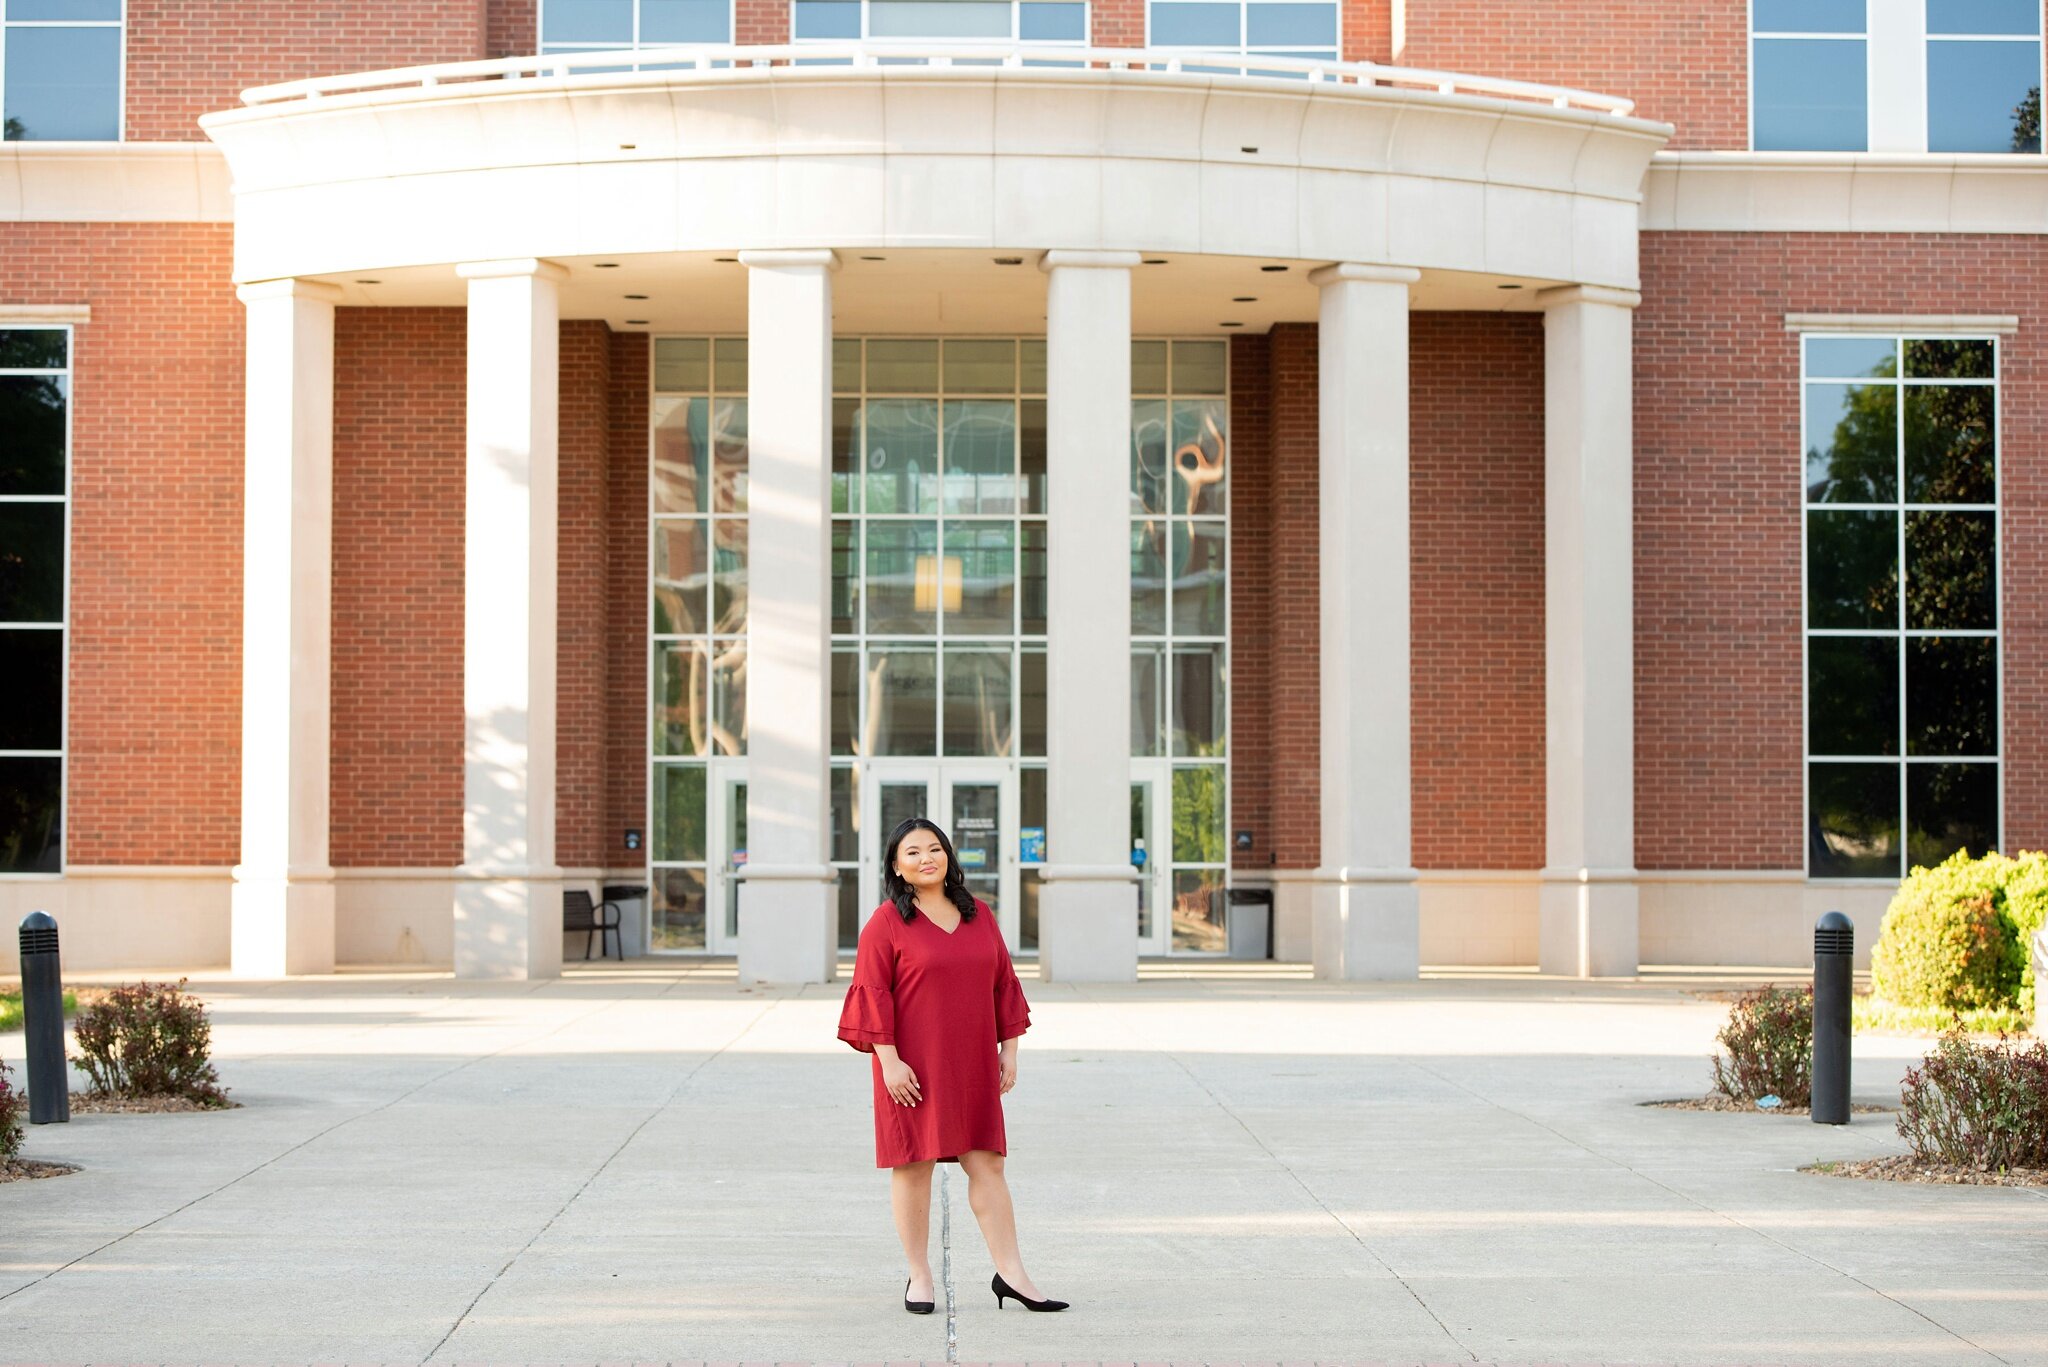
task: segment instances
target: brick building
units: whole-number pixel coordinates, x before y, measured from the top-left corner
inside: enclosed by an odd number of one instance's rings
[[[1058,979],[1129,978],[1139,955],[1221,952],[1233,889],[1273,892],[1276,953],[1343,977],[1411,976],[1419,963],[1501,963],[1604,975],[1651,963],[1799,963],[1820,909],[1849,910],[1867,947],[1891,885],[1910,863],[2048,841],[2048,451],[2043,451],[2048,175],[2040,154],[2040,0],[1716,0],[1683,8],[1593,0],[377,0],[336,9],[180,0],[0,0],[0,915],[54,911],[73,966],[323,971],[339,964],[442,963],[476,976],[554,972],[563,888],[646,885],[624,919],[632,953],[737,953],[747,978],[820,980],[876,901],[880,840],[904,813],[935,814],[1016,948]]]

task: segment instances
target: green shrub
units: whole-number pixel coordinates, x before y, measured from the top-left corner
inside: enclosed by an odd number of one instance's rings
[[[2015,1005],[2024,965],[2013,923],[2003,910],[2006,878],[2018,862],[1995,853],[1974,860],[1961,850],[1937,867],[1915,867],[1892,899],[1872,953],[1873,985],[1876,996],[1902,1006],[1966,1009]]]
[[[1935,1051],[1905,1075],[1898,1131],[1921,1159],[1988,1171],[2023,1167],[2048,1168],[2048,1046],[2039,1041],[2022,1051],[2010,1037],[2001,1036],[1996,1044],[1973,1044],[1959,1027],[1945,1033]]]
[[[18,1156],[23,1140],[24,1134],[21,1116],[24,1104],[23,1095],[12,1088],[8,1080],[10,1070],[4,1062],[0,1062],[0,1162]]]
[[[178,1095],[209,1105],[228,1104],[210,1059],[210,1027],[203,1004],[182,990],[185,980],[175,983],[144,983],[120,987],[78,1013],[73,1029],[83,1058],[80,1063],[97,1093],[131,1095]]]
[[[1728,1051],[1726,1060],[1717,1055],[1713,1058],[1714,1087],[1736,1101],[1751,1102],[1765,1095],[1777,1095],[1786,1106],[1803,1107],[1810,1103],[1813,1012],[1811,988],[1784,989],[1768,986],[1738,999],[1716,1040]]]
[[[2003,912],[2013,925],[2021,965],[2016,1004],[2024,1015],[2036,1019],[2035,991],[2037,966],[2032,962],[2032,944],[2035,933],[2048,923],[2048,853],[2023,851],[2013,860],[2004,884]]]

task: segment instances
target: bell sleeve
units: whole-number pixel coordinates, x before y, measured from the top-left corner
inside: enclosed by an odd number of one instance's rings
[[[846,995],[836,1036],[860,1052],[873,1053],[875,1044],[895,1044],[895,950],[884,913],[872,916],[859,937],[853,980]]]
[[[995,1018],[998,1026],[998,1041],[1002,1042],[1021,1035],[1028,1029],[1030,1023],[1028,1006],[1001,932],[998,927],[994,935],[1000,953],[994,993]],[[989,919],[993,926],[995,920],[992,914]]]

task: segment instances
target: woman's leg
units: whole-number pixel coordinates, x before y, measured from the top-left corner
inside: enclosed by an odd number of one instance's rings
[[[910,1282],[906,1298],[912,1300],[934,1300],[933,1281],[928,1255],[931,1180],[934,1163],[930,1160],[891,1168],[891,1196],[894,1221],[905,1253]]]
[[[1013,1289],[1035,1300],[1043,1298],[1024,1270],[1018,1248],[1013,1205],[1004,1174],[1004,1157],[992,1151],[974,1150],[960,1155],[960,1163],[969,1180],[969,1202],[979,1224],[997,1271]]]

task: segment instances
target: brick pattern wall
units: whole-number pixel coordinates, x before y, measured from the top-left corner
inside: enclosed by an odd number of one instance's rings
[[[2038,319],[2048,315],[2048,244],[2037,238],[1980,236],[1648,233],[1642,241],[1643,302],[1636,321],[1636,644],[1637,860],[1641,868],[1778,869],[1802,867],[1802,798],[1799,352],[1782,322],[1787,312],[2015,314],[2023,322],[2002,348],[2000,492],[2003,508],[2005,843],[2008,850],[2048,844],[2048,551],[2048,376]]]
[[[466,310],[460,308],[337,308],[336,350],[330,858],[337,867],[451,867],[462,862]]]
[[[1273,730],[1272,637],[1273,589],[1271,571],[1274,508],[1270,398],[1271,339],[1264,334],[1233,336],[1230,348],[1231,373],[1229,479],[1231,492],[1229,562],[1230,624],[1230,809],[1233,827],[1254,831],[1254,849],[1232,852],[1236,868],[1254,871],[1268,866],[1275,827],[1271,795]]]
[[[1318,474],[1319,445],[1317,331],[1312,324],[1282,324],[1271,329],[1269,382],[1272,505],[1269,560],[1265,571],[1270,588],[1268,620],[1272,743],[1268,787],[1272,813],[1270,834],[1260,842],[1281,868],[1313,868],[1320,853]],[[1246,758],[1240,747],[1234,760]]]
[[[734,22],[735,42],[743,44],[782,44],[791,41],[792,0],[735,0]]]
[[[1090,38],[1093,45],[1103,47],[1143,47],[1146,39],[1146,0],[1093,0],[1090,11]]]
[[[1405,46],[1392,57],[1400,64],[1568,85],[1634,99],[1638,116],[1674,123],[1673,148],[1747,148],[1747,6],[1743,0],[1707,0],[1692,4],[1656,4],[1633,0],[1576,0],[1568,6],[1549,0],[1411,0],[1405,11]]]
[[[486,0],[486,35],[488,55],[495,57],[526,56],[536,54],[538,47],[538,0]]]
[[[1416,312],[1411,323],[1411,629],[1413,856],[1417,867],[1437,869],[1536,869],[1543,864],[1545,840],[1544,359],[1541,315]]]
[[[560,326],[559,507],[557,635],[557,859],[566,867],[600,866],[605,859],[608,630],[610,605],[607,538],[610,532],[610,330],[601,320],[565,321]]]
[[[250,86],[348,72],[485,57],[485,0],[359,0],[315,9],[281,0],[226,4],[215,0],[129,0],[127,8],[126,138],[143,141],[203,141],[205,136],[195,122],[202,113],[240,107],[239,92]]]
[[[609,617],[604,666],[605,706],[605,827],[602,833],[603,862],[613,867],[644,865],[651,837],[645,812],[649,761],[648,634],[649,561],[648,526],[650,339],[644,334],[623,333],[610,335],[608,478],[609,522],[606,537],[606,589]],[[643,832],[642,851],[626,851],[623,833],[630,828]]]
[[[232,230],[225,224],[0,223],[0,304],[89,304],[93,319],[73,329],[67,804],[64,839],[67,865],[150,864],[229,865],[238,860],[243,446],[243,309],[228,282]]]

